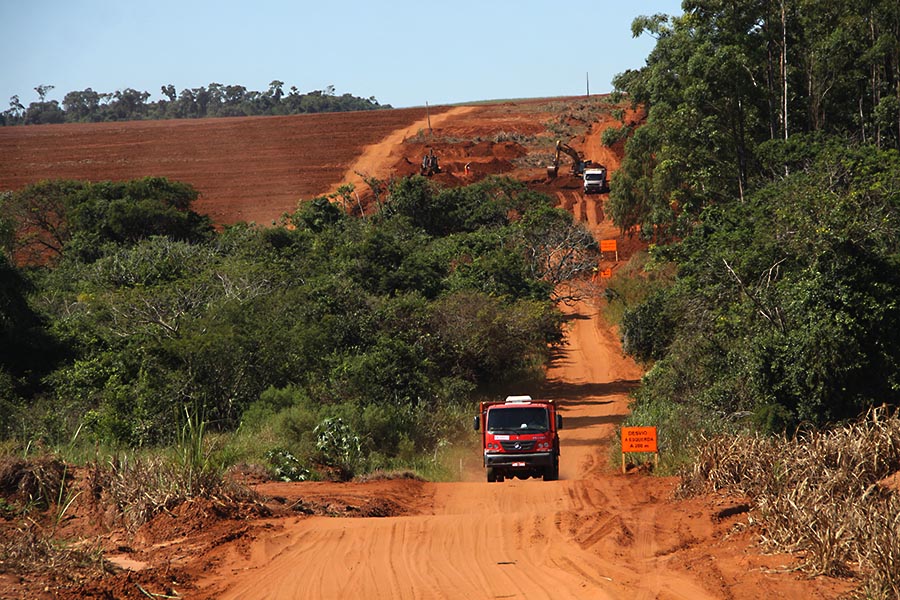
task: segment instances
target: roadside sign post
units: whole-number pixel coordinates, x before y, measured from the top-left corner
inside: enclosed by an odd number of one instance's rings
[[[617,241],[614,239],[610,239],[606,240],[600,240],[600,247],[601,253],[606,252],[615,252],[615,261],[618,262],[619,261],[617,247]]]
[[[658,467],[658,460],[659,456],[657,431],[657,427],[622,427],[621,432],[622,454],[622,469],[623,475],[626,471],[626,467],[625,454],[638,452],[643,453],[653,452],[655,456],[655,466]]]

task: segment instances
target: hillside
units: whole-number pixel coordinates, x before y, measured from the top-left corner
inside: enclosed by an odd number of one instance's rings
[[[616,169],[620,158],[600,144],[599,133],[612,122],[609,114],[579,114],[564,98],[458,106],[290,116],[53,125],[0,128],[0,189],[15,190],[44,179],[124,180],[147,176],[161,176],[191,184],[201,193],[194,210],[209,215],[219,226],[241,221],[265,224],[296,208],[298,201],[334,192],[342,183],[353,183],[364,197],[369,191],[361,176],[384,179],[416,173],[428,148],[433,148],[444,169],[435,179],[446,185],[469,183],[492,173],[509,175],[560,196],[561,202],[592,223],[603,221],[596,206],[581,203],[580,194],[569,194],[566,190],[578,190],[579,182],[566,178],[547,183],[545,166],[552,158],[553,144],[561,131],[548,131],[547,123],[574,137],[565,140],[587,157]],[[470,175],[465,175],[465,165],[470,164]],[[563,173],[569,158],[563,157]]]
[[[550,366],[542,394],[560,402],[567,423],[562,438],[561,480],[484,483],[478,454],[460,463],[458,482],[436,483],[406,480],[347,483],[251,483],[262,499],[253,513],[195,501],[161,514],[132,535],[102,529],[102,518],[77,502],[59,532],[70,539],[96,540],[106,559],[105,575],[62,586],[60,575],[48,574],[44,581],[22,581],[9,572],[0,576],[1,597],[121,598],[166,597],[211,598],[473,598],[496,597],[537,598],[835,598],[850,587],[847,582],[825,578],[809,580],[795,572],[796,557],[763,555],[752,532],[744,499],[719,496],[679,502],[671,498],[676,479],[648,477],[639,469],[624,475],[608,466],[611,437],[628,410],[629,393],[637,384],[642,371],[622,353],[617,337],[590,302],[571,308],[566,345]],[[196,209],[223,225],[243,220],[268,224],[302,200],[336,191],[341,184],[354,183],[364,206],[371,200],[361,176],[387,179],[416,172],[425,149],[433,148],[444,170],[434,181],[451,186],[493,174],[507,174],[551,195],[600,239],[617,238],[620,262],[627,259],[638,243],[615,229],[603,213],[606,195],[584,196],[564,157],[558,179],[547,179],[545,166],[560,134],[585,156],[617,170],[621,156],[599,144],[603,129],[615,123],[608,111],[585,112],[571,99],[329,115],[0,129],[0,188],[15,189],[47,177],[120,179],[159,174],[193,184],[202,194]]]

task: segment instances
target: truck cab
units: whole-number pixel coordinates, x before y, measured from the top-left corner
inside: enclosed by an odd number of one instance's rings
[[[585,170],[583,174],[583,180],[584,194],[608,192],[608,187],[606,167],[596,166]]]
[[[479,414],[474,417],[474,429],[481,432],[484,465],[488,482],[501,482],[507,477],[517,477],[521,479],[532,477],[541,477],[546,481],[558,479],[560,450],[558,432],[562,427],[562,419],[554,400],[535,400],[528,396],[509,396],[503,401],[487,401],[481,403]]]

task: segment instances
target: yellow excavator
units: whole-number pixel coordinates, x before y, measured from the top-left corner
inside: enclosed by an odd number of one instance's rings
[[[584,160],[576,150],[570,146],[558,140],[556,144],[556,150],[553,164],[547,167],[547,173],[549,178],[555,178],[558,174],[558,170],[560,161],[561,153],[569,155],[572,160],[572,174],[578,176],[582,176],[586,167],[590,166],[594,163],[590,160]]]

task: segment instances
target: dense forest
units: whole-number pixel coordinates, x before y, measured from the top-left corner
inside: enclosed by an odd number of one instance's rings
[[[334,87],[302,93],[294,86],[285,94],[283,81],[273,80],[265,92],[249,90],[245,86],[211,83],[205,87],[184,89],[179,93],[172,84],[161,87],[162,100],[150,101],[150,93],[129,88],[111,93],[96,92],[90,88],[80,91],[70,91],[64,97],[61,105],[57,100],[47,100],[47,94],[55,88],[51,85],[39,85],[35,89],[40,99],[24,107],[18,96],[11,97],[7,111],[0,112],[0,125],[26,125],[56,123],[89,122],[273,115],[389,109],[391,105],[380,105],[374,97],[365,99],[348,94],[336,95]]]
[[[616,88],[648,113],[645,125],[608,134],[610,139],[628,135],[623,168],[615,174],[609,208],[618,226],[654,242],[645,271],[634,277],[644,282],[639,293],[618,296],[625,306],[623,329],[626,349],[651,367],[639,392],[636,418],[684,419],[698,427],[726,428],[750,422],[766,431],[792,431],[799,426],[821,426],[859,415],[869,407],[900,401],[900,348],[895,339],[900,320],[900,30],[900,5],[894,0],[847,2],[689,0],[683,3],[684,15],[641,17],[633,23],[634,34],[649,33],[658,39],[643,68],[618,75]],[[612,289],[636,289],[623,276]]]
[[[109,447],[157,447],[175,443],[186,423],[202,423],[207,432],[268,431],[253,437],[252,456],[259,461],[266,452],[293,457],[296,475],[324,465],[346,476],[431,452],[461,431],[472,398],[511,381],[539,380],[549,346],[561,340],[561,317],[551,298],[559,272],[587,273],[598,257],[591,235],[548,199],[511,180],[491,179],[463,188],[441,189],[419,176],[380,189],[379,212],[364,218],[348,215],[341,200],[352,192],[346,185],[336,197],[312,199],[272,228],[236,225],[219,233],[190,207],[198,194],[188,185],[157,178],[123,182],[46,181],[3,196],[0,213],[5,251],[0,260],[0,436],[57,445],[75,438]],[[40,267],[16,268],[11,257],[40,260]],[[581,239],[564,253],[550,241]]]

